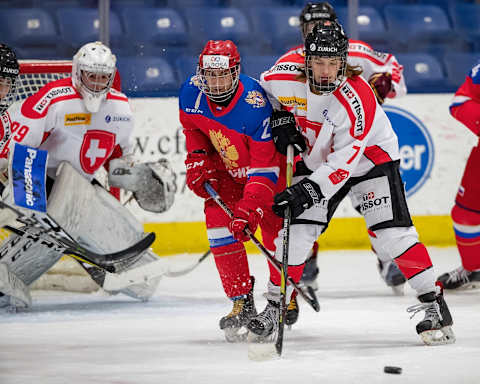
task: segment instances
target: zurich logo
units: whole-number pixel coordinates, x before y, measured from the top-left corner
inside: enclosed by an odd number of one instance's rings
[[[106,123],[110,123],[111,119],[111,116],[109,115],[108,114],[105,118]]]
[[[431,136],[423,123],[415,116],[406,110],[398,107],[390,106],[384,106],[385,111],[399,140],[400,154],[401,159],[400,170],[405,186],[407,198],[419,190],[429,177],[432,169],[434,158],[434,148]]]

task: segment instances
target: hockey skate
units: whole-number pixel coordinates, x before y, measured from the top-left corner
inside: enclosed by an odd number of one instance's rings
[[[441,283],[443,288],[448,290],[459,289],[480,288],[480,270],[472,271],[465,270],[462,265],[460,267],[450,272],[445,273],[438,277],[437,281]]]
[[[447,305],[443,297],[443,293],[436,294],[433,292],[429,292],[418,297],[421,303],[407,308],[407,312],[413,312],[411,318],[421,311],[425,310],[425,318],[416,325],[416,330],[426,345],[437,345],[454,343],[456,339],[452,329],[453,320]]]
[[[226,341],[231,342],[241,342],[246,341],[248,332],[246,329],[249,320],[257,314],[254,302],[253,293],[254,276],[251,277],[252,283],[252,288],[248,294],[233,301],[233,309],[229,314],[221,318],[219,323],[220,329],[224,331]]]
[[[276,337],[278,333],[279,319],[279,303],[269,300],[265,308],[261,313],[251,319],[247,326],[248,330],[248,357],[252,360],[259,361],[271,359],[277,356],[275,345]]]
[[[378,264],[377,264],[380,275],[387,285],[387,286],[391,287],[395,295],[400,296],[404,295],[404,288],[406,281],[406,279],[403,274],[400,270],[397,265],[393,260],[385,262],[378,259]]]
[[[296,292],[294,292],[290,301],[287,307],[287,309],[285,323],[289,328],[290,329],[292,325],[296,323],[298,319],[299,313],[299,308],[296,296]]]
[[[314,242],[311,250],[306,260],[305,265],[301,279],[300,283],[308,287],[310,287],[314,290],[317,290],[318,288],[316,280],[319,273],[319,269],[317,263],[318,247],[319,247],[317,242]]]

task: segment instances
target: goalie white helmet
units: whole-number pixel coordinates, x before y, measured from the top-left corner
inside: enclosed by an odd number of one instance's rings
[[[93,113],[98,112],[100,106],[105,99],[112,85],[116,69],[116,58],[108,47],[98,41],[96,42],[88,43],[80,48],[73,58],[72,73],[73,85],[82,96],[87,110]]]

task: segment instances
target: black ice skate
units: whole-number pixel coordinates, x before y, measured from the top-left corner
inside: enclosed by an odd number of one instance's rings
[[[268,301],[266,308],[259,314],[255,316],[248,322],[247,327],[253,337],[257,336],[258,342],[263,340],[267,341],[269,337],[275,334],[278,328],[279,312],[279,303],[269,300]]]
[[[298,303],[296,297],[296,292],[294,292],[291,299],[289,305],[288,303],[286,315],[285,324],[290,327],[297,322],[299,314],[299,308]]]
[[[394,294],[400,296],[404,295],[404,286],[406,282],[406,279],[403,274],[400,270],[397,265],[393,260],[388,262],[382,261],[378,258],[378,268],[380,275],[387,285],[392,288]]]
[[[318,247],[318,243],[314,242],[313,246],[306,260],[305,265],[301,279],[300,283],[315,290],[318,288],[316,280],[319,273],[319,269],[317,263]]]
[[[421,303],[407,308],[407,312],[413,312],[412,317],[419,312],[425,309],[425,316],[423,320],[416,325],[416,330],[426,345],[431,345],[450,344],[455,342],[455,336],[452,329],[453,320],[447,305],[443,297],[443,293],[435,294],[433,291],[422,295],[418,297]]]
[[[219,323],[220,329],[224,330],[226,340],[229,342],[241,342],[247,339],[247,332],[245,328],[251,318],[257,314],[254,302],[253,294],[254,276],[251,277],[252,284],[252,288],[248,294],[233,301],[233,309],[229,314],[221,318]]]
[[[443,288],[448,290],[457,289],[480,288],[480,270],[474,271],[469,271],[465,270],[461,265],[460,267],[450,272],[445,273],[438,277],[438,281],[442,284]]]

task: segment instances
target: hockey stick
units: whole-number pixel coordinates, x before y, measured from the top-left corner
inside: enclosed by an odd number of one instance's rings
[[[283,224],[282,255],[281,274],[280,295],[279,318],[277,339],[275,343],[275,346],[278,356],[281,356],[283,345],[284,332],[287,308],[286,303],[286,281],[288,277],[288,267],[289,247],[291,212],[290,206],[287,205],[285,210]],[[286,184],[287,188],[292,186],[293,170],[293,166],[294,150],[293,145],[287,145]]]
[[[251,240],[255,245],[261,252],[271,263],[278,272],[281,272],[281,268],[280,264],[254,235],[247,227],[244,232],[249,236]],[[287,280],[304,300],[317,312],[320,310],[320,306],[316,297],[312,298],[298,285],[294,281],[289,275]],[[224,211],[230,218],[233,218],[233,213],[231,210],[220,197],[213,187],[207,182],[204,185],[204,187],[207,192]]]
[[[0,200],[0,208],[9,209],[16,213],[18,221],[28,226],[39,226],[46,227],[44,231],[34,232],[16,228],[6,224],[4,228],[20,236],[26,235],[34,239],[41,239],[50,243],[54,243],[64,249],[62,252],[71,255],[81,261],[86,262],[109,272],[117,272],[117,267],[121,264],[129,264],[134,261],[140,254],[151,246],[155,239],[155,233],[147,233],[141,240],[129,247],[120,251],[104,254],[100,254],[87,249],[82,246],[63,230],[53,219],[48,216],[43,217],[41,221],[36,218],[27,216],[17,209]],[[120,266],[125,267],[125,265]]]
[[[174,271],[170,271],[170,270],[165,273],[165,276],[170,277],[177,277],[182,276],[192,271],[197,267],[210,255],[211,251],[209,248],[195,263],[183,269],[178,270]]]

